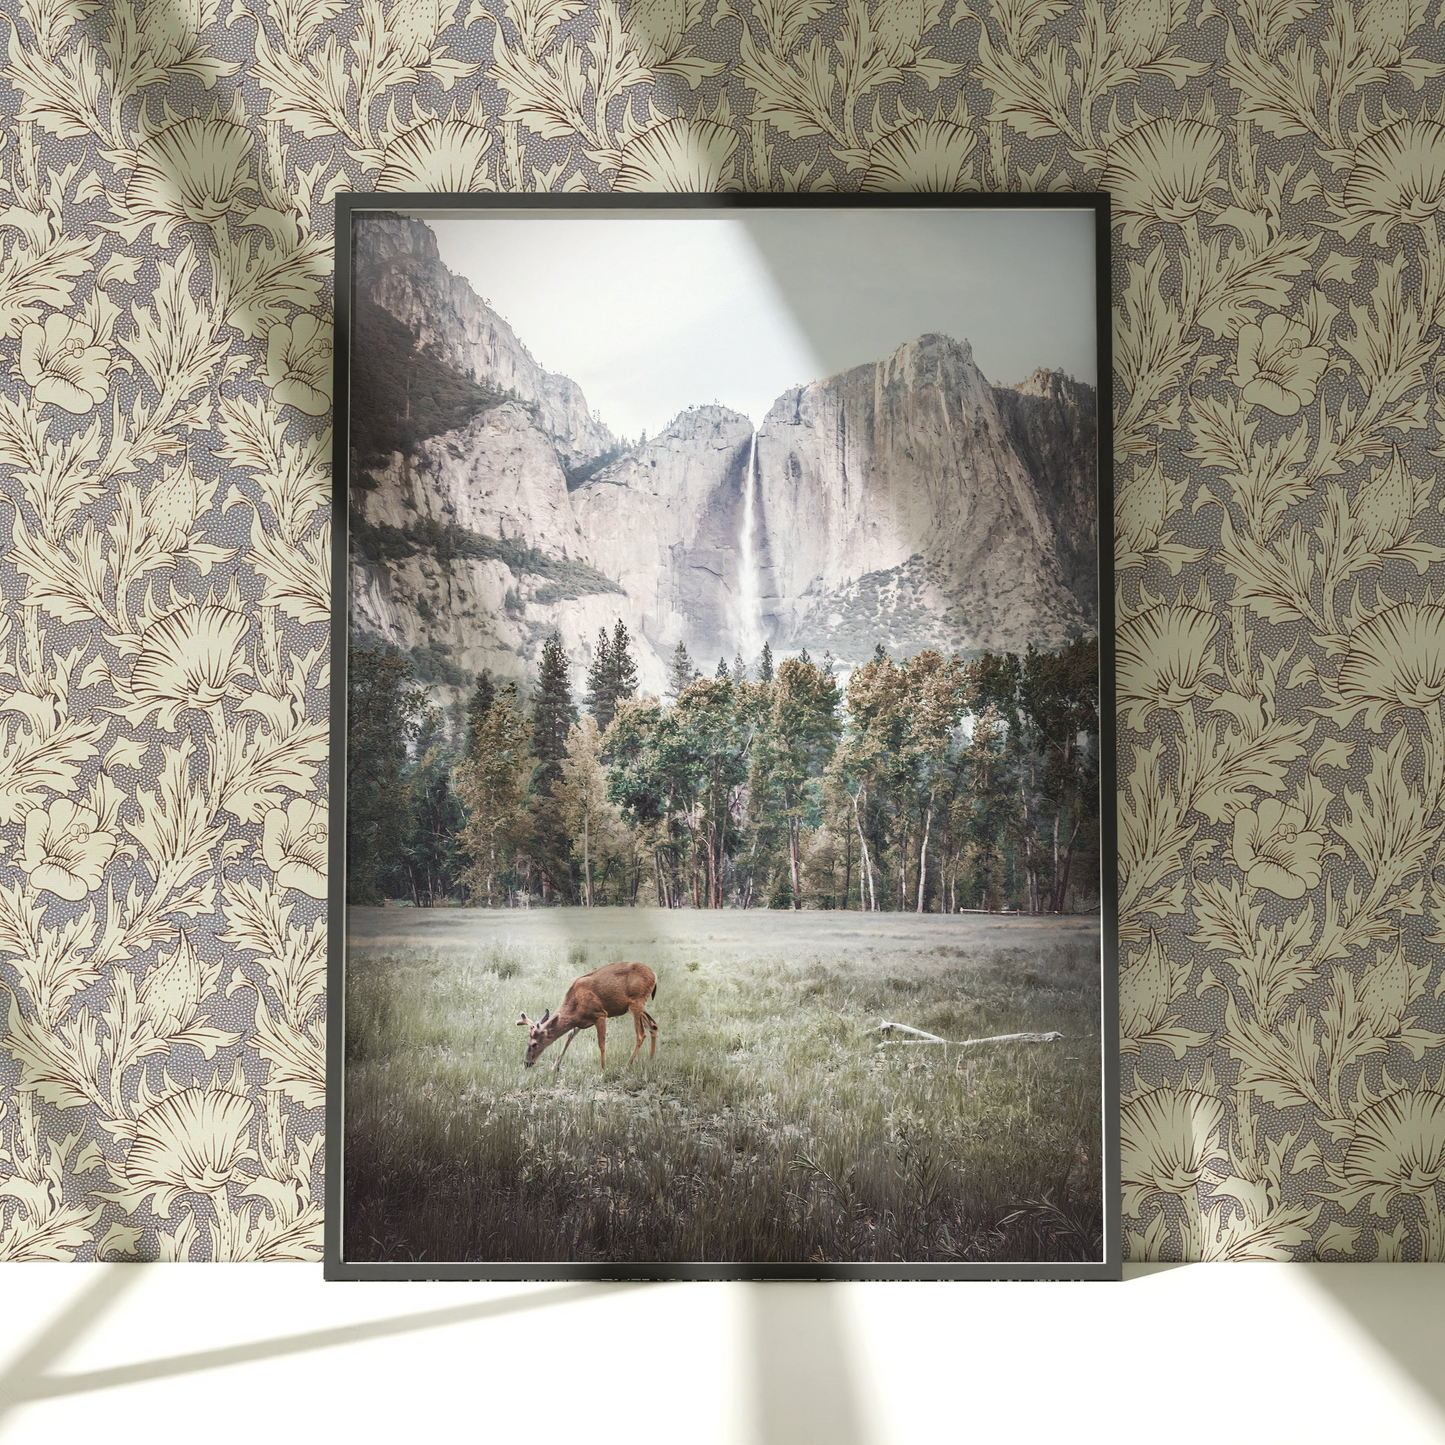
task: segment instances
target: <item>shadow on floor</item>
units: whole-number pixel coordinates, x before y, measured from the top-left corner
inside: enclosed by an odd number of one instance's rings
[[[291,1334],[86,1371],[51,1373],[55,1363],[112,1309],[139,1278],[136,1266],[98,1265],[93,1282],[48,1322],[0,1376],[0,1421],[19,1405],[275,1358],[604,1298],[621,1289],[646,1286],[580,1283],[527,1291],[506,1297]],[[747,1323],[754,1378],[754,1438],[758,1445],[868,1445],[856,1384],[859,1372],[846,1327],[841,1288],[826,1284],[769,1282],[748,1285]]]
[[[749,1284],[750,1343],[755,1379],[754,1424],[756,1445],[868,1445],[855,1384],[857,1371],[842,1312],[843,1298],[840,1286],[807,1282]]]
[[[49,1367],[101,1320],[139,1278],[129,1267],[89,1266],[96,1272],[86,1288],[39,1331],[0,1374],[0,1423],[15,1405],[37,1397],[32,1391],[35,1384],[53,1378],[48,1375]]]
[[[321,1329],[84,1372],[50,1375],[48,1367],[113,1305],[131,1281],[131,1272],[145,1265],[90,1266],[104,1272],[98,1281],[38,1334],[31,1346],[15,1359],[0,1378],[0,1420],[16,1405],[345,1345],[600,1298],[635,1285],[579,1283],[446,1308]]]
[[[1392,1360],[1441,1411],[1445,1414],[1445,1264],[1317,1264],[1304,1267],[1310,1284],[1346,1313]]]

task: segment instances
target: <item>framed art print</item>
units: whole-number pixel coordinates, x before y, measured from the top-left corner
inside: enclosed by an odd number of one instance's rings
[[[338,196],[332,805],[346,820],[332,832],[327,1267],[329,1278],[1116,1278],[1119,1266],[1115,1053],[1112,621],[1107,197],[1099,196],[367,195]]]

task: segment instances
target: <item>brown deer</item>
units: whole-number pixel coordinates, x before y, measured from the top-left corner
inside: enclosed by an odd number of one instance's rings
[[[655,1057],[658,1025],[643,1005],[656,994],[657,980],[653,970],[640,963],[618,961],[576,979],[569,988],[556,1014],[546,1009],[540,1020],[532,1021],[524,1012],[517,1022],[529,1030],[524,1066],[531,1068],[544,1050],[565,1033],[568,1037],[555,1066],[558,1070],[574,1036],[584,1029],[596,1027],[601,1066],[605,1073],[606,1019],[632,1013],[637,1041],[628,1061],[629,1066],[650,1033],[651,1044],[650,1057]]]

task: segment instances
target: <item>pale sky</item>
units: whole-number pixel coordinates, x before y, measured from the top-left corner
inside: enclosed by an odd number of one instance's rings
[[[506,319],[541,366],[573,378],[610,429],[631,439],[659,432],[688,405],[719,402],[760,422],[781,392],[858,364],[879,360],[929,330],[972,342],[977,363],[990,381],[1012,385],[1039,367],[1059,367],[1091,385],[1096,381],[1093,216],[1091,211],[978,211],[940,210],[760,211],[727,215],[660,213],[607,217],[573,212],[425,215],[438,238],[441,257]]]

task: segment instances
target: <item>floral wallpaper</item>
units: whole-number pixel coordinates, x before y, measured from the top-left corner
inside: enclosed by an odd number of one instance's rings
[[[0,1259],[284,1259],[319,1253],[324,949],[331,212],[335,190],[1108,189],[1116,201],[1115,295],[1124,1199],[1127,1252],[1154,1259],[1445,1259],[1445,934],[1445,488],[1445,413],[1434,366],[1445,320],[1445,45],[1432,0],[838,0],[3,0],[0,174],[0,592]]]

